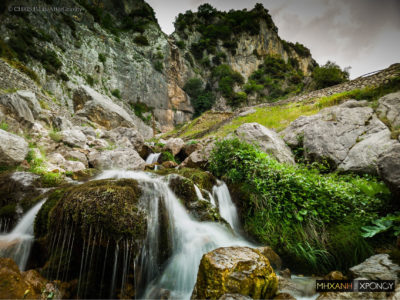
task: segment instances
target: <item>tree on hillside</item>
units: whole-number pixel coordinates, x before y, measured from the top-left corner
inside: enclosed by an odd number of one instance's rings
[[[331,61],[327,61],[327,63],[320,67],[316,67],[313,72],[312,76],[315,81],[318,88],[323,88],[335,85],[349,80],[349,71],[350,67],[345,68],[342,70],[336,63]]]

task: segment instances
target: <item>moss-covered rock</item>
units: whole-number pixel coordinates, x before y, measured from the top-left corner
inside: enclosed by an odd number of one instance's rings
[[[141,249],[147,232],[147,224],[146,213],[140,206],[139,200],[142,193],[137,181],[130,179],[104,179],[58,189],[50,193],[35,220],[35,235],[37,241],[32,250],[38,267],[41,267],[42,273],[46,278],[72,281],[80,279],[78,285],[74,285],[68,292],[73,297],[83,298],[95,295],[102,298],[110,296],[110,288],[112,284],[112,271],[114,267],[115,256],[131,258],[127,260],[118,259],[116,267],[120,270],[125,268],[127,277],[135,277],[133,264]],[[127,292],[121,290],[121,278],[117,277],[113,297]]]
[[[194,183],[191,179],[175,174],[170,174],[168,178],[169,187],[182,202],[184,206],[188,209],[189,213],[196,219],[200,221],[208,221],[225,222],[219,214],[217,210],[211,203],[211,202],[204,199],[199,199],[197,195],[195,190]]]
[[[67,223],[71,221],[75,224],[79,225],[83,236],[88,233],[91,225],[97,230],[102,230],[104,236],[118,240],[122,238],[133,238],[143,239],[146,232],[145,213],[139,209],[138,204],[141,193],[137,181],[130,179],[111,180],[108,179],[104,180],[93,181],[68,189],[52,212],[50,221],[51,225],[57,226],[62,219]]]
[[[278,285],[278,280],[267,258],[261,254],[258,250],[246,247],[223,247],[212,251],[204,255],[201,260],[197,277],[197,281],[192,295],[192,299],[218,299],[225,294],[239,294],[249,296],[254,299],[270,299],[276,294]]]
[[[157,174],[164,175],[173,174],[177,174],[187,178],[194,182],[199,188],[207,190],[211,192],[212,191],[212,187],[216,184],[216,178],[209,172],[198,169],[190,168],[182,168],[180,169],[164,169],[157,171]]]

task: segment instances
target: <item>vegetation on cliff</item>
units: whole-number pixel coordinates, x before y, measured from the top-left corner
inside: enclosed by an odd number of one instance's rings
[[[390,194],[384,184],[371,177],[341,176],[335,174],[321,175],[317,169],[301,166],[295,167],[281,164],[252,146],[235,139],[218,142],[213,152],[210,167],[215,176],[221,176],[231,184],[239,187],[241,209],[243,215],[245,230],[262,242],[270,245],[289,261],[300,267],[317,272],[322,272],[332,269],[344,269],[366,258],[371,252],[371,247],[361,236],[361,226],[368,223],[379,215],[390,209],[387,205]]]

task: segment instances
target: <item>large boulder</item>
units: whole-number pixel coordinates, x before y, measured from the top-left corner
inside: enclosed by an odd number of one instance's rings
[[[311,116],[302,116],[290,124],[282,133],[284,139],[287,144],[293,148],[300,147],[304,147],[304,155],[306,160],[311,161],[327,162],[333,170],[343,163],[342,169],[347,170],[362,171],[367,170],[376,172],[377,163],[376,159],[391,143],[387,138],[388,127],[376,117],[372,108],[365,106],[364,101],[350,100],[340,105],[323,109],[318,114]],[[362,147],[363,145],[383,139],[386,144],[371,151],[370,147]],[[364,141],[360,148],[355,145]],[[350,151],[355,147],[351,154],[346,161]],[[359,155],[360,159],[355,158]]]
[[[86,298],[93,294],[100,298],[110,298],[110,290],[114,292],[111,297],[116,298],[122,284],[120,280],[115,281],[115,291],[110,287],[113,280],[113,268],[125,268],[125,275],[136,280],[134,272],[135,259],[127,259],[138,257],[147,234],[147,215],[141,204],[142,189],[137,181],[132,179],[103,179],[63,188],[54,191],[47,196],[47,200],[40,209],[36,217],[34,230],[37,241],[37,248],[35,258],[45,274],[50,274],[54,277],[65,278],[69,281],[80,279],[80,286],[86,288],[79,290],[70,290],[70,298]],[[64,242],[56,243],[49,252],[48,248],[56,238]],[[79,267],[85,262],[83,268]]]
[[[78,116],[85,117],[91,121],[105,127],[105,128],[110,129],[122,126],[127,127],[132,127],[138,129],[145,138],[149,138],[152,137],[153,133],[152,129],[148,126],[144,124],[144,122],[132,114],[130,114],[122,107],[114,102],[108,97],[99,93],[87,86],[81,86],[77,89],[76,89],[73,96],[74,108]]]
[[[198,150],[197,150],[193,152],[180,164],[179,168],[196,168],[207,169],[209,162],[210,156],[215,143],[214,139],[210,141],[205,141],[205,145]]]
[[[273,157],[278,161],[282,163],[293,164],[295,163],[293,154],[290,149],[285,143],[279,135],[273,131],[257,123],[245,123],[238,128],[235,132],[239,139],[248,143],[254,144],[260,148],[264,152],[271,155]]]
[[[378,105],[377,112],[379,116],[380,117],[387,120],[393,128],[399,127],[400,125],[400,92],[396,92],[396,93],[387,94],[378,100]]]
[[[88,158],[89,160],[89,164],[95,168],[103,170],[108,169],[114,169],[137,170],[144,170],[145,166],[145,162],[135,150],[131,148],[118,148],[114,150],[107,150],[100,152],[95,151],[90,153]]]
[[[0,166],[13,166],[17,165],[23,161],[27,155],[29,150],[27,142],[23,138],[16,135],[0,129]]]
[[[29,122],[33,123],[38,116],[41,111],[40,105],[36,98],[35,94],[30,91],[22,90],[14,93],[8,94],[0,95],[0,105],[5,107],[13,114],[21,120],[29,121]]]
[[[119,127],[104,133],[103,138],[109,139],[112,142],[119,147],[133,147],[137,152],[141,151],[144,144],[144,141],[143,137],[138,131],[133,128],[121,127]]]
[[[163,149],[171,152],[173,156],[177,155],[181,150],[185,144],[183,140],[180,138],[172,138],[168,139]]]
[[[222,247],[214,250],[204,255],[201,260],[197,277],[197,281],[192,295],[192,299],[217,299],[226,294],[239,294],[250,297],[254,299],[270,299],[276,294],[278,285],[278,280],[267,258],[261,254],[258,250],[246,247]]]
[[[387,185],[395,198],[400,199],[400,143],[398,143],[383,154],[379,159],[378,164],[378,168],[380,177],[384,180]]]
[[[398,141],[391,139],[391,133],[389,129],[385,129],[377,133],[372,134],[355,144],[349,151],[346,158],[343,161],[338,167],[339,170],[344,171],[350,171],[360,173],[366,173],[376,175],[378,174],[378,159],[382,153],[384,153],[391,149],[397,145],[400,145]]]
[[[372,256],[360,264],[353,267],[349,269],[350,273],[353,278],[364,278],[372,280],[398,280],[398,275],[400,271],[400,266],[391,261],[388,254],[378,254],[373,256]]]
[[[74,128],[72,129],[65,130],[60,132],[61,140],[66,144],[72,147],[76,147],[83,148],[85,147],[87,138],[86,137],[80,129]]]

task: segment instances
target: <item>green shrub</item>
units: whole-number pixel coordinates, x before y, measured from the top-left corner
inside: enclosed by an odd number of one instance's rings
[[[49,133],[49,137],[55,142],[61,142],[62,138],[62,137],[59,131],[52,129]]]
[[[5,123],[4,121],[0,123],[0,129],[6,131],[8,130],[9,126],[6,122]]]
[[[93,77],[91,75],[87,75],[85,78],[86,82],[91,86],[94,86],[95,81]]]
[[[185,48],[185,44],[184,41],[180,40],[178,41],[175,42],[175,43],[178,47],[179,48],[183,50]]]
[[[161,63],[163,62],[158,60],[153,63],[154,67],[158,72],[162,72],[164,67],[163,63]]]
[[[99,53],[98,56],[99,61],[103,63],[103,65],[106,61],[106,59],[107,59],[105,54],[103,53]]]
[[[361,236],[360,226],[376,218],[379,212],[387,208],[389,194],[387,188],[381,183],[370,177],[362,178],[355,176],[349,176],[342,178],[336,174],[322,175],[316,170],[300,166],[291,166],[279,163],[266,154],[259,151],[253,146],[235,139],[218,142],[212,153],[210,167],[213,174],[224,179],[230,184],[238,187],[241,201],[241,211],[245,212],[243,217],[246,230],[260,241],[267,244],[276,249],[286,258],[303,267],[309,267],[308,271],[324,273],[328,270],[349,267],[354,261],[348,261],[346,257],[338,257],[339,262],[332,258],[337,256],[332,249],[336,249],[330,236],[341,224],[349,230],[350,226],[356,236]],[[335,232],[339,235],[336,239],[348,244],[354,243],[358,245],[353,249],[346,249],[349,253],[356,249],[365,254],[371,251],[364,239],[343,241],[344,232]],[[361,186],[380,186],[372,193],[365,191]],[[364,256],[351,253],[351,257],[361,260]],[[344,226],[347,220],[351,220],[350,225]]]
[[[149,46],[149,42],[146,36],[143,35],[139,35],[135,37],[134,40],[135,43],[140,46]]]
[[[313,71],[312,76],[315,81],[318,88],[323,88],[331,86],[342,83],[349,80],[349,73],[346,69],[342,70],[336,63],[329,61],[326,64],[320,67],[316,67]]]
[[[191,98],[191,103],[195,111],[194,116],[195,117],[199,116],[202,113],[208,110],[212,107],[215,102],[215,98],[214,94],[210,91],[203,88],[203,82],[198,78],[190,78],[186,83],[183,89]]]
[[[116,98],[121,99],[120,89],[119,91],[119,89],[115,89],[111,91],[111,94],[116,97]]]

